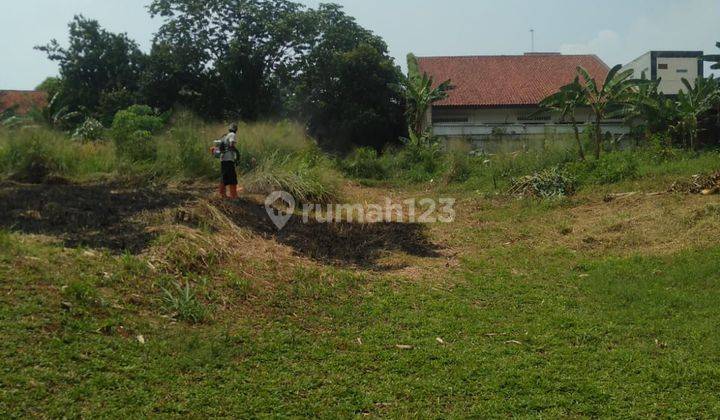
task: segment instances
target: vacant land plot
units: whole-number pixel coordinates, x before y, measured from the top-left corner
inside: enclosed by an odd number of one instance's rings
[[[220,416],[254,413],[270,415],[484,415],[607,416],[642,415],[717,416],[720,412],[720,339],[716,333],[720,292],[720,197],[675,193],[653,194],[668,189],[664,178],[658,182],[643,180],[584,191],[570,200],[524,200],[465,191],[370,188],[347,184],[344,195],[370,203],[384,196],[456,195],[458,199],[456,223],[431,225],[389,224],[303,224],[296,220],[279,234],[267,220],[258,197],[248,196],[235,205],[208,200],[212,186],[126,190],[108,185],[73,185],[37,186],[13,183],[0,184],[2,231],[0,238],[0,356],[4,359],[0,381],[0,411],[12,415],[76,416],[89,415],[186,415],[199,412]]]

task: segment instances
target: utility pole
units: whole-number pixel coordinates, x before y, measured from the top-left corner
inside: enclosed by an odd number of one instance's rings
[[[535,31],[534,29],[530,29],[531,39],[531,52],[535,52],[535,39],[534,34],[535,36]]]

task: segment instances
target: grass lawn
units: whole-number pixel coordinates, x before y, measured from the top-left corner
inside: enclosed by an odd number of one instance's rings
[[[575,198],[558,201],[521,201],[458,190],[458,220],[453,224],[427,226],[426,236],[438,248],[433,256],[391,248],[394,230],[381,245],[353,242],[352,232],[314,231],[309,242],[243,226],[237,214],[201,213],[197,203],[162,211],[137,213],[132,219],[149,223],[145,230],[160,234],[135,255],[84,247],[64,247],[56,235],[8,227],[0,236],[0,411],[6,415],[47,417],[181,415],[236,416],[468,416],[649,416],[716,417],[720,414],[720,306],[720,198],[677,194],[645,195],[661,188],[666,179],[654,183],[648,179],[581,191]],[[335,246],[361,250],[376,245],[381,251],[370,266],[333,261],[331,251],[308,247],[325,235],[347,239]],[[353,186],[348,195],[372,200],[384,194],[383,190]],[[232,243],[225,243],[213,223],[235,223]],[[603,194],[640,188],[639,194],[605,203]],[[394,189],[395,195],[423,195],[426,191]],[[27,187],[14,183],[1,193]],[[44,218],[47,205],[32,217]],[[210,222],[191,223],[202,216]]]

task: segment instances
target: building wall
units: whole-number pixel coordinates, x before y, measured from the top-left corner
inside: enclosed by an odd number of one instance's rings
[[[656,80],[661,79],[659,87],[659,91],[667,95],[676,95],[678,92],[686,90],[682,82],[682,78],[686,78],[693,86],[696,78],[703,75],[703,69],[702,65],[699,61],[702,51],[650,51],[627,64],[623,69],[632,69],[634,78],[641,78],[644,71],[647,79]]]
[[[491,152],[526,149],[530,146],[542,145],[547,140],[554,140],[560,138],[567,140],[574,139],[572,125],[568,123],[560,123],[558,114],[542,117],[532,117],[531,115],[538,108],[484,108],[480,109],[458,108],[432,108],[433,134],[450,139],[459,138],[470,140],[476,148]],[[604,132],[618,136],[629,133],[629,128],[620,121],[609,121],[604,123],[602,127]],[[590,109],[582,109],[577,111],[576,118],[580,126],[580,132],[584,130],[583,124],[592,121]]]
[[[686,90],[681,80],[685,77],[694,87],[694,83],[699,74],[699,63],[697,57],[657,57],[657,78],[661,79],[660,86],[660,91],[666,94],[676,94],[680,91]]]
[[[449,123],[462,124],[466,123],[473,124],[537,124],[542,125],[548,123],[555,123],[559,122],[559,115],[532,115],[539,109],[536,107],[519,107],[515,108],[433,108],[431,118],[433,124],[444,123]],[[591,114],[589,110],[579,109],[576,114],[576,119],[580,122],[584,122],[589,120]]]
[[[644,72],[647,79],[651,79],[652,75],[651,70],[651,53],[649,52],[644,54],[626,65],[622,69],[623,71],[629,69],[633,69],[633,78],[641,78]]]

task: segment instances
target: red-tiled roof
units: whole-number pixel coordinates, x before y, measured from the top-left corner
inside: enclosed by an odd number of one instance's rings
[[[27,114],[33,107],[41,108],[47,103],[47,93],[40,91],[27,91],[5,90],[0,90],[0,112],[16,107],[15,112],[20,115]]]
[[[456,88],[449,93],[448,99],[435,103],[435,106],[481,106],[536,105],[543,99],[574,79],[577,66],[583,66],[599,83],[603,81],[609,70],[608,66],[595,55],[577,55],[543,54],[538,53],[516,56],[467,56],[445,57],[418,57],[419,70],[432,76],[436,84],[449,79]]]

